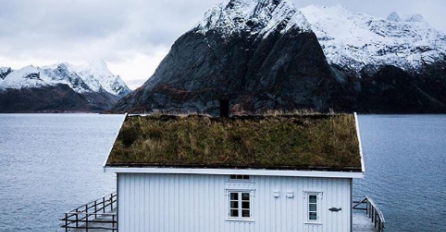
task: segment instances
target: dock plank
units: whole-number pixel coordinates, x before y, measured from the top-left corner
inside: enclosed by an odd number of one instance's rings
[[[374,228],[374,224],[371,221],[371,220],[364,211],[357,210],[353,210],[353,232],[376,232],[379,230],[376,228]]]

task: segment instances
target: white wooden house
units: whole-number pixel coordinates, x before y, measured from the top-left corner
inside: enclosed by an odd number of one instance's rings
[[[352,232],[352,179],[364,177],[364,171],[356,115],[271,116],[216,118],[195,115],[189,116],[126,116],[113,148],[104,166],[106,172],[117,173],[118,208],[117,212],[119,232],[285,232]]]

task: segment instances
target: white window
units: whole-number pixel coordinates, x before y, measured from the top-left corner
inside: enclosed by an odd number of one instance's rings
[[[309,200],[308,203],[309,210],[308,211],[308,220],[311,221],[317,221],[318,219],[318,213],[317,206],[318,204],[317,199],[317,195],[311,194],[310,193],[308,200]]]
[[[307,194],[306,192],[307,217],[307,222],[312,223],[319,223],[320,221],[320,212],[322,196],[322,193],[314,192],[308,192]]]
[[[230,175],[230,180],[249,180],[250,178],[250,176],[248,175]]]
[[[250,191],[229,191],[229,219],[244,220],[249,220],[252,218],[251,215],[251,202],[252,196]]]

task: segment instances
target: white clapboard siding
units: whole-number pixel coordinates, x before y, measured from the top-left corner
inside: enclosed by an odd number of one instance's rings
[[[272,232],[276,231],[285,232],[351,232],[351,179],[290,177],[251,176],[249,182],[242,181],[235,183],[229,180],[229,176],[213,175],[181,175],[159,174],[130,174],[118,173],[118,232]],[[252,207],[253,222],[228,221],[228,208],[227,189],[253,189],[254,193],[251,201]],[[307,201],[305,197],[307,192],[320,192],[322,198],[319,202],[320,206],[320,224],[306,224],[307,210]],[[342,208],[340,212],[332,212],[328,210],[333,207]],[[279,191],[280,197],[274,197],[274,191]],[[294,197],[288,197],[286,193],[291,193]]]

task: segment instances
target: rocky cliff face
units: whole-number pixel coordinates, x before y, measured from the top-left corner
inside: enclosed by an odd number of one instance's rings
[[[63,112],[67,111],[72,112],[97,112],[110,109],[111,105],[115,104],[121,97],[126,95],[130,90],[120,78],[121,77],[112,75],[105,64],[76,66],[66,63],[63,63],[54,65],[41,67],[28,66],[21,69],[15,70],[8,68],[0,68],[0,112]]]
[[[204,19],[194,28],[178,39],[154,74],[144,85],[121,100],[112,108],[112,112],[129,112],[138,113],[159,111],[172,112],[195,112],[217,114],[218,99],[230,100],[232,113],[248,113],[279,110],[292,111],[297,109],[328,110],[369,113],[446,113],[446,36],[428,25],[420,15],[403,16],[393,13],[386,19],[354,13],[341,6],[331,7],[308,6],[300,11],[285,0],[229,0],[215,7],[206,13]]]
[[[317,39],[302,14],[290,3],[285,0],[231,0],[218,5],[205,14],[204,19],[198,23],[196,27],[186,33],[177,40],[154,74],[144,85],[121,100],[113,107],[112,112],[152,112],[156,111],[173,112],[195,112],[217,114],[218,100],[225,99],[230,100],[232,113],[248,113],[275,110],[291,111],[300,108],[309,108],[321,111],[349,109],[351,101],[345,98],[344,90],[329,66]]]
[[[0,92],[0,113],[66,113],[76,112],[101,112],[110,109],[110,107],[120,99],[113,95],[106,93],[98,93],[92,92],[80,94],[74,91],[69,85],[63,84],[57,84],[59,85],[41,86],[43,87],[34,88],[8,89]]]
[[[8,75],[12,72],[11,68],[7,67],[1,67],[0,70],[0,79],[2,80]]]

